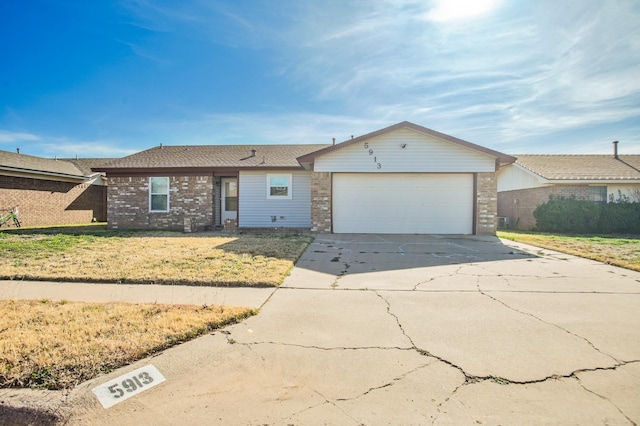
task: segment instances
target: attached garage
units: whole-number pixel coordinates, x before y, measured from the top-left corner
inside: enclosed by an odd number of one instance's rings
[[[514,157],[408,122],[403,122],[320,150],[297,159],[304,168],[312,171],[311,193],[311,232],[408,234],[495,234],[497,210],[497,186],[496,173],[500,166],[514,162]]]
[[[473,234],[474,187],[472,174],[448,174],[428,173],[424,174],[404,173],[382,174],[360,173],[334,173],[333,178],[333,232],[338,233],[432,234]]]

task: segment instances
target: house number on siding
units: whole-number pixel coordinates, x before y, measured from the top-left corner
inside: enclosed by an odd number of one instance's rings
[[[373,159],[377,169],[381,169],[382,168],[382,164],[379,162],[377,162],[377,156],[374,156]],[[366,141],[364,144],[364,148],[367,149],[368,149],[368,153],[369,155],[373,155],[374,152],[373,149],[369,149],[369,145]]]

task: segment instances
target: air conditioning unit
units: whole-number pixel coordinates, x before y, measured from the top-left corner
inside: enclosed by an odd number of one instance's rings
[[[505,229],[509,228],[509,217],[497,217],[497,228],[500,229]]]

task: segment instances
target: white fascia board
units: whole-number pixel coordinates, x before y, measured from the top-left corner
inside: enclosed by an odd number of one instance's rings
[[[515,163],[510,164],[513,166],[522,171],[538,179],[538,180],[542,185],[552,183],[550,180],[535,172],[515,162]]]
[[[61,174],[52,172],[28,170],[29,169],[19,169],[0,166],[0,174],[7,176],[19,177],[36,179],[47,180],[74,182],[83,182],[87,180],[85,176]]]

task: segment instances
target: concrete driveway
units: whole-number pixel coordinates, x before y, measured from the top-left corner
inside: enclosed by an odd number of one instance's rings
[[[258,315],[242,323],[195,340],[78,387],[68,398],[70,424],[159,424],[300,425],[549,424],[640,424],[640,274],[592,261],[487,237],[326,235],[318,237],[306,251],[282,287],[271,294]],[[90,389],[120,374],[150,364],[158,367],[167,381],[109,409],[102,408]]]

